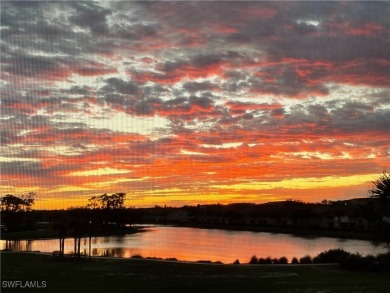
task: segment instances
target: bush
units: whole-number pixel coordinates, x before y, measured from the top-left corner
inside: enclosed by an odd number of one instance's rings
[[[167,258],[164,260],[171,261],[178,261],[178,259],[176,258]]]
[[[132,255],[131,258],[136,259],[142,259],[144,258],[140,255]]]
[[[308,256],[305,256],[301,258],[300,257],[299,263],[302,264],[310,264],[312,263],[312,259],[311,256],[307,255]]]
[[[279,262],[277,258],[273,258],[272,260],[272,264],[279,264]]]
[[[240,262],[237,258],[233,263],[234,264],[240,264]]]
[[[341,263],[352,253],[347,252],[342,249],[330,249],[330,250],[323,252],[322,252],[315,257],[313,259],[313,263]]]
[[[252,256],[249,262],[249,264],[258,264],[258,259],[255,255],[253,256]]]
[[[196,262],[199,263],[206,264],[210,264],[213,263],[209,260],[200,260]]]
[[[272,259],[269,257],[268,256],[265,260],[265,264],[272,264]]]
[[[146,259],[151,260],[164,260],[162,258],[154,257],[146,257]]]
[[[299,262],[297,258],[295,257],[294,257],[291,262],[293,264],[299,264]]]
[[[363,270],[365,269],[365,265],[364,258],[359,254],[350,254],[350,255],[346,257],[341,265],[344,268],[352,270]]]
[[[285,257],[281,257],[280,259],[279,257],[278,263],[281,264],[287,264],[288,263],[288,259]]]
[[[266,264],[266,260],[264,258],[260,258],[258,261],[259,264]]]
[[[385,270],[389,270],[390,252],[385,254],[381,254],[376,257],[370,255],[363,257],[359,254],[352,254],[346,258],[344,262],[340,265],[344,268],[355,271],[377,272],[381,272]]]
[[[390,271],[390,252],[386,252],[388,253],[381,254],[376,257],[377,261],[381,268],[383,268],[383,270]]]
[[[369,272],[379,272],[383,270],[383,266],[377,261],[377,258],[371,255],[365,256],[363,260],[365,264],[365,269]]]
[[[382,221],[381,223],[377,224],[376,231],[376,238],[379,240],[384,241],[389,243],[390,241],[390,224]]]

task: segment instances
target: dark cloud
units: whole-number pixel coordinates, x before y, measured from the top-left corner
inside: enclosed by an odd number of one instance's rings
[[[390,131],[388,126],[390,122],[390,110],[386,109],[375,110],[372,106],[363,103],[355,102],[347,102],[341,106],[331,110],[330,112],[332,115],[331,120],[332,124],[337,125],[340,130],[345,133],[355,133],[363,131],[372,131],[385,133],[389,133]]]
[[[241,44],[246,44],[251,42],[253,38],[247,35],[243,34],[236,33],[238,34],[233,34],[229,36],[227,38],[229,42],[231,42]]]
[[[107,17],[111,12],[111,11],[98,6],[92,3],[86,2],[73,2],[73,7],[75,14],[69,17],[69,21],[81,27],[85,27],[90,29],[92,33],[97,34],[103,34],[108,32]]]
[[[26,175],[29,177],[42,177],[46,175],[47,175],[47,173],[40,162],[31,162],[27,160],[25,161],[3,162],[2,163],[2,174],[5,175],[12,175],[18,177]]]
[[[317,83],[309,82],[310,76],[303,76],[299,75],[296,69],[292,66],[279,65],[274,67],[265,68],[257,73],[258,78],[251,78],[250,83],[250,90],[255,92],[275,94],[279,95],[280,94],[295,97],[299,97],[313,95],[324,95],[328,94],[328,90],[322,83],[318,82]]]
[[[192,96],[189,98],[189,102],[193,105],[200,106],[198,107],[205,108],[209,108],[213,105],[213,101],[210,97],[204,96],[199,97],[197,96]]]
[[[56,79],[63,78],[66,73],[63,66],[60,58],[55,58],[40,56],[30,56],[23,54],[8,54],[6,52],[2,59],[4,72],[19,76],[30,77],[38,76],[40,77],[44,77],[48,79]],[[52,74],[56,71],[56,75]]]
[[[386,116],[389,116],[389,110],[376,110],[371,106],[363,103],[355,102],[347,102],[347,103],[326,108],[322,105],[310,105],[306,106],[302,105],[297,105],[291,108],[291,112],[285,114],[286,119],[279,122],[282,129],[283,125],[288,125],[295,133],[298,129],[303,132],[326,135],[345,134],[355,134],[361,132],[372,132],[387,133],[389,129],[385,127],[390,121]],[[310,125],[310,129],[306,129],[304,125]]]
[[[183,88],[188,91],[190,92],[205,91],[211,90],[218,89],[218,86],[208,81],[204,81],[206,82],[188,82],[183,85]]]
[[[105,81],[107,85],[100,89],[104,92],[109,93],[116,93],[132,95],[137,93],[138,89],[137,84],[130,80],[131,81],[125,81],[121,79],[117,78],[110,78],[106,80]]]
[[[159,107],[163,102],[161,99],[157,98],[148,98],[150,99],[141,100],[136,102],[134,107],[135,113],[142,115],[144,114],[148,115],[149,114],[153,114],[155,111],[156,107]]]
[[[279,108],[272,110],[271,113],[272,116],[279,117],[284,116],[285,112],[284,108]]]

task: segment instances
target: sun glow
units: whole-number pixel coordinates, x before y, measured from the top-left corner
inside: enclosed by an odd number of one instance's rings
[[[105,168],[101,168],[93,170],[79,171],[73,172],[68,175],[73,176],[102,176],[106,175],[125,174],[132,172],[128,170],[123,170],[107,167]]]
[[[338,176],[330,176],[315,178],[298,178],[286,179],[281,181],[269,182],[255,182],[243,183],[227,185],[213,185],[212,187],[217,189],[252,190],[260,190],[283,189],[301,189],[339,187],[353,186],[358,185],[372,181],[375,178],[376,174],[368,174],[364,175]]]

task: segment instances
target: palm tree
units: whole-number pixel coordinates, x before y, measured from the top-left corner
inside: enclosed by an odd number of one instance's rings
[[[373,198],[378,198],[383,201],[386,201],[390,199],[390,174],[384,170],[381,176],[376,180],[372,182],[374,186],[369,192]]]
[[[385,240],[389,245],[390,241],[390,174],[385,170],[380,177],[376,180],[372,182],[374,186],[369,192],[371,195],[371,197],[379,199],[376,205],[375,203],[377,216],[379,217],[376,228],[377,230],[378,236],[381,240]]]

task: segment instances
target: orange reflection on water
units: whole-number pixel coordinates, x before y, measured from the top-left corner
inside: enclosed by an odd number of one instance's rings
[[[121,236],[99,237],[92,238],[92,256],[99,256],[122,257],[129,258],[136,255],[144,257],[153,257],[165,259],[170,258],[187,261],[220,261],[224,263],[231,263],[238,259],[243,263],[247,263],[252,256],[278,258],[285,256],[290,260],[294,257],[300,258],[308,254],[314,256],[323,251],[336,248],[342,248],[347,251],[354,253],[358,252],[364,255],[370,254],[374,255],[388,251],[384,245],[375,245],[368,241],[358,240],[345,240],[325,237],[309,238],[296,237],[292,235],[241,231],[233,231],[161,226],[163,227],[150,227],[147,232]],[[0,240],[0,249],[39,251],[44,252],[51,252],[59,249],[59,239],[51,240],[19,241],[12,242]],[[74,245],[73,239],[65,239],[65,253],[72,253]],[[81,244],[81,250],[86,256],[88,253],[88,239],[84,239]]]

